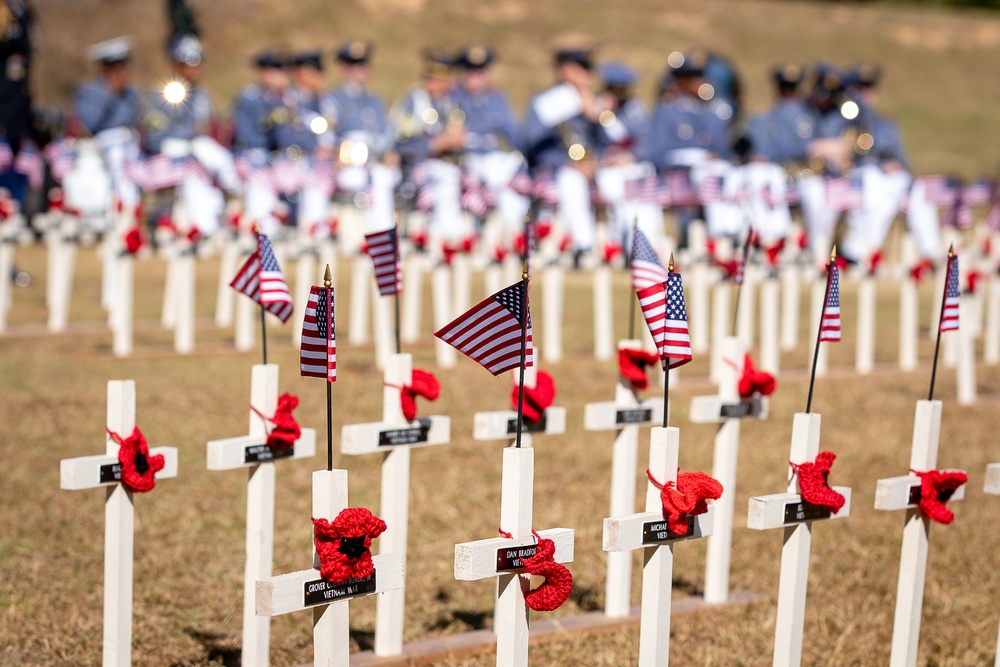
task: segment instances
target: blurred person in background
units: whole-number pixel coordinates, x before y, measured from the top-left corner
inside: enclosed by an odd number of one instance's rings
[[[27,176],[16,168],[15,159],[24,141],[30,136],[32,123],[32,100],[29,85],[29,77],[33,50],[32,46],[33,14],[27,3],[19,0],[0,0],[0,188],[5,188],[20,205],[22,211],[28,182]]]

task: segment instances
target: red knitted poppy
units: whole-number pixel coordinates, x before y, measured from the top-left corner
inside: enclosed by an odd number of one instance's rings
[[[532,388],[524,386],[524,395],[523,414],[526,421],[531,422],[537,422],[541,420],[546,410],[552,403],[556,394],[554,380],[546,371],[538,371],[536,377],[536,386]],[[511,403],[516,411],[519,391],[516,383],[512,386]]]
[[[665,485],[658,482],[653,476],[652,472],[647,469],[647,475],[652,484],[660,490],[663,515],[668,524],[669,532],[682,536],[688,533],[687,517],[707,512],[707,499],[717,500],[722,496],[723,486],[716,480],[703,472],[679,473],[676,484],[669,482]]]
[[[147,440],[136,425],[130,437],[124,439],[118,434],[108,429],[109,435],[113,441],[119,444],[118,457],[121,467],[121,482],[131,493],[143,493],[152,490],[155,486],[155,473],[164,468],[165,464],[165,459],[163,455],[150,456]]]
[[[966,293],[973,294],[976,292],[980,282],[984,276],[983,272],[977,270],[973,270],[968,273],[966,277],[967,286]]]
[[[607,242],[603,247],[603,262],[606,264],[610,264],[615,258],[615,257],[623,252],[622,246],[613,242]]]
[[[124,240],[127,253],[134,255],[145,245],[143,237],[139,228],[137,227],[132,227],[125,235]]]
[[[829,472],[836,458],[835,454],[829,451],[819,452],[815,461],[798,464],[790,464],[793,472],[798,474],[798,483],[802,498],[810,504],[825,507],[835,514],[841,509],[846,502],[844,496],[830,487],[828,483]]]
[[[656,354],[643,349],[631,348],[624,348],[619,350],[619,371],[622,377],[629,381],[634,391],[648,388],[648,378],[645,371],[647,367],[658,363],[659,358]]]
[[[932,261],[926,258],[922,260],[910,270],[910,276],[918,285],[926,274],[934,269],[934,265]]]
[[[352,578],[365,578],[371,575],[374,570],[371,552],[371,542],[386,530],[386,523],[364,508],[345,508],[332,522],[322,519],[313,518],[315,547],[320,559],[320,570],[322,578],[333,583],[340,583]]]
[[[400,395],[402,412],[406,421],[413,421],[416,417],[417,411],[415,397],[419,395],[431,401],[437,400],[440,394],[440,383],[432,373],[419,369],[414,368],[412,371],[411,384],[402,386]]]
[[[764,371],[755,369],[751,356],[746,354],[744,360],[744,368],[738,384],[739,395],[743,398],[748,398],[758,393],[765,396],[770,395],[776,389],[776,380],[772,375]]]
[[[263,414],[253,406],[250,407],[254,412],[274,425],[272,429],[268,434],[267,443],[268,447],[274,450],[290,449],[301,435],[301,429],[291,412],[299,405],[299,397],[286,393],[278,397],[274,416],[270,418]]]
[[[772,267],[777,266],[780,260],[780,255],[785,246],[785,239],[780,239],[774,244],[766,249],[766,253],[768,262]]]
[[[954,518],[954,514],[946,505],[956,490],[968,481],[968,475],[961,471],[941,471],[937,470],[921,471],[910,470],[921,479],[921,495],[918,507],[924,515],[931,520],[946,525],[951,524]]]
[[[879,266],[883,260],[883,254],[881,250],[877,250],[869,257],[869,266],[868,271],[869,275],[875,275]]]
[[[545,581],[541,585],[525,594],[525,604],[534,611],[553,611],[561,606],[569,597],[573,588],[573,576],[567,568],[554,560],[555,546],[552,540],[540,537],[533,529],[532,533],[538,541],[535,555],[521,560],[524,571],[530,574],[544,577]],[[513,536],[501,529],[500,534],[509,539]]]

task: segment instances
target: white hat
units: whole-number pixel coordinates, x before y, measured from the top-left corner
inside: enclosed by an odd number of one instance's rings
[[[127,61],[129,57],[134,44],[134,39],[130,36],[121,36],[92,45],[88,49],[88,56],[90,60],[107,64],[112,64]]]

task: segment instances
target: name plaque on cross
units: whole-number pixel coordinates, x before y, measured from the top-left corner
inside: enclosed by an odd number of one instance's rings
[[[751,397],[753,398],[745,399],[738,403],[722,404],[719,411],[719,416],[723,418],[747,418],[749,417],[758,418],[764,413],[763,403],[761,397]]]
[[[540,420],[533,421],[523,420],[523,432],[534,433],[545,433],[547,428],[547,414],[543,414]],[[516,435],[517,429],[517,418],[508,419],[506,435]]]
[[[294,458],[295,450],[294,446],[282,449],[275,449],[270,447],[266,444],[245,445],[244,452],[244,463],[249,464],[270,461],[287,458]]]
[[[688,531],[686,535],[681,535],[671,532],[666,521],[652,521],[644,523],[642,527],[642,545],[648,545],[657,544],[696,537],[701,537],[702,535],[696,533],[696,522],[694,516],[688,516],[687,521]],[[697,528],[701,527],[699,523]]]
[[[303,600],[303,607],[311,607],[371,594],[377,591],[376,571],[367,577],[361,579],[351,578],[343,582],[335,583],[327,581],[322,578],[305,582],[303,586],[304,595]]]
[[[829,519],[832,515],[831,511],[823,506],[815,505],[803,500],[802,501],[786,503],[784,511],[784,524],[788,525],[806,521],[811,521],[821,519]]]
[[[428,444],[430,431],[432,426],[432,420],[428,418],[421,418],[416,421],[418,425],[406,428],[384,430],[379,433],[378,442],[380,447],[389,446],[420,444]]]
[[[615,425],[648,425],[652,423],[653,412],[651,408],[641,408],[637,409],[616,409],[615,420]]]

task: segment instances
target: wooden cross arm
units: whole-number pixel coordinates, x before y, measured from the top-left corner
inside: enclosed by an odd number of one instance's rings
[[[749,418],[764,419],[768,416],[769,401],[767,397],[757,396],[737,401],[725,400],[716,395],[692,397],[689,418],[692,423],[721,423],[730,418]]]
[[[517,539],[500,537],[459,544],[455,545],[455,579],[462,581],[472,581],[495,577],[502,573],[522,573],[524,569],[509,569],[499,570],[498,550],[515,551],[520,548],[533,546],[536,542],[535,537],[530,536]],[[573,562],[574,557],[574,530],[566,528],[555,528],[539,531],[541,537],[553,540],[555,547],[554,561],[561,563]]]
[[[993,495],[1000,495],[1000,463],[989,463],[986,468],[986,476],[984,484],[984,492]]]
[[[447,416],[431,416],[408,422],[393,424],[381,422],[344,425],[341,432],[341,453],[354,455],[386,451],[399,447],[419,447],[445,444],[450,441],[450,431],[451,419]]]
[[[474,417],[474,424],[473,439],[478,440],[491,440],[510,439],[515,436],[517,414],[514,410],[476,413]],[[565,433],[566,415],[565,407],[548,407],[544,415],[544,427],[540,424],[535,428],[525,420],[524,427],[524,432],[554,435]]]
[[[619,404],[615,402],[606,402],[590,403],[585,405],[584,422],[584,429],[590,431],[603,431],[620,429],[626,426],[644,426],[662,423],[662,412],[663,408],[661,399],[646,399],[635,405],[629,406]]]
[[[905,475],[896,477],[880,479],[877,483],[874,506],[876,510],[890,511],[908,509],[917,507],[920,499],[921,485],[921,479],[915,475]],[[955,501],[964,499],[966,485],[964,483],[954,491],[949,500]]]
[[[326,602],[306,604],[306,595],[310,584],[319,585],[322,580],[319,569],[311,568],[256,581],[255,589],[257,616],[278,616],[330,603]],[[372,556],[375,569],[375,589],[363,589],[359,592],[340,596],[334,602],[400,589],[404,584],[403,556],[396,554]]]
[[[706,513],[690,516],[688,534],[681,536],[666,532],[666,523],[661,512],[644,512],[620,517],[604,518],[603,550],[609,552],[631,551],[642,548],[706,537],[712,534],[714,522],[714,505],[709,505]]]
[[[266,436],[242,436],[211,441],[207,442],[207,469],[219,471],[251,467],[264,462],[285,459],[301,459],[315,457],[316,443],[316,431],[311,428],[303,428],[300,437],[290,450],[272,450],[266,446]]]
[[[106,454],[65,459],[60,461],[60,488],[66,490],[80,490],[114,485],[121,482],[119,457]],[[176,447],[154,447],[149,450],[150,456],[163,455],[165,462],[164,468],[154,474],[155,479],[159,480],[176,477],[178,470],[178,451]]]
[[[800,494],[784,493],[749,498],[748,519],[748,529],[763,530],[785,527],[822,519],[841,519],[849,516],[851,503],[851,487],[834,486],[833,489],[844,496],[845,504],[836,515],[816,506],[804,504]]]

